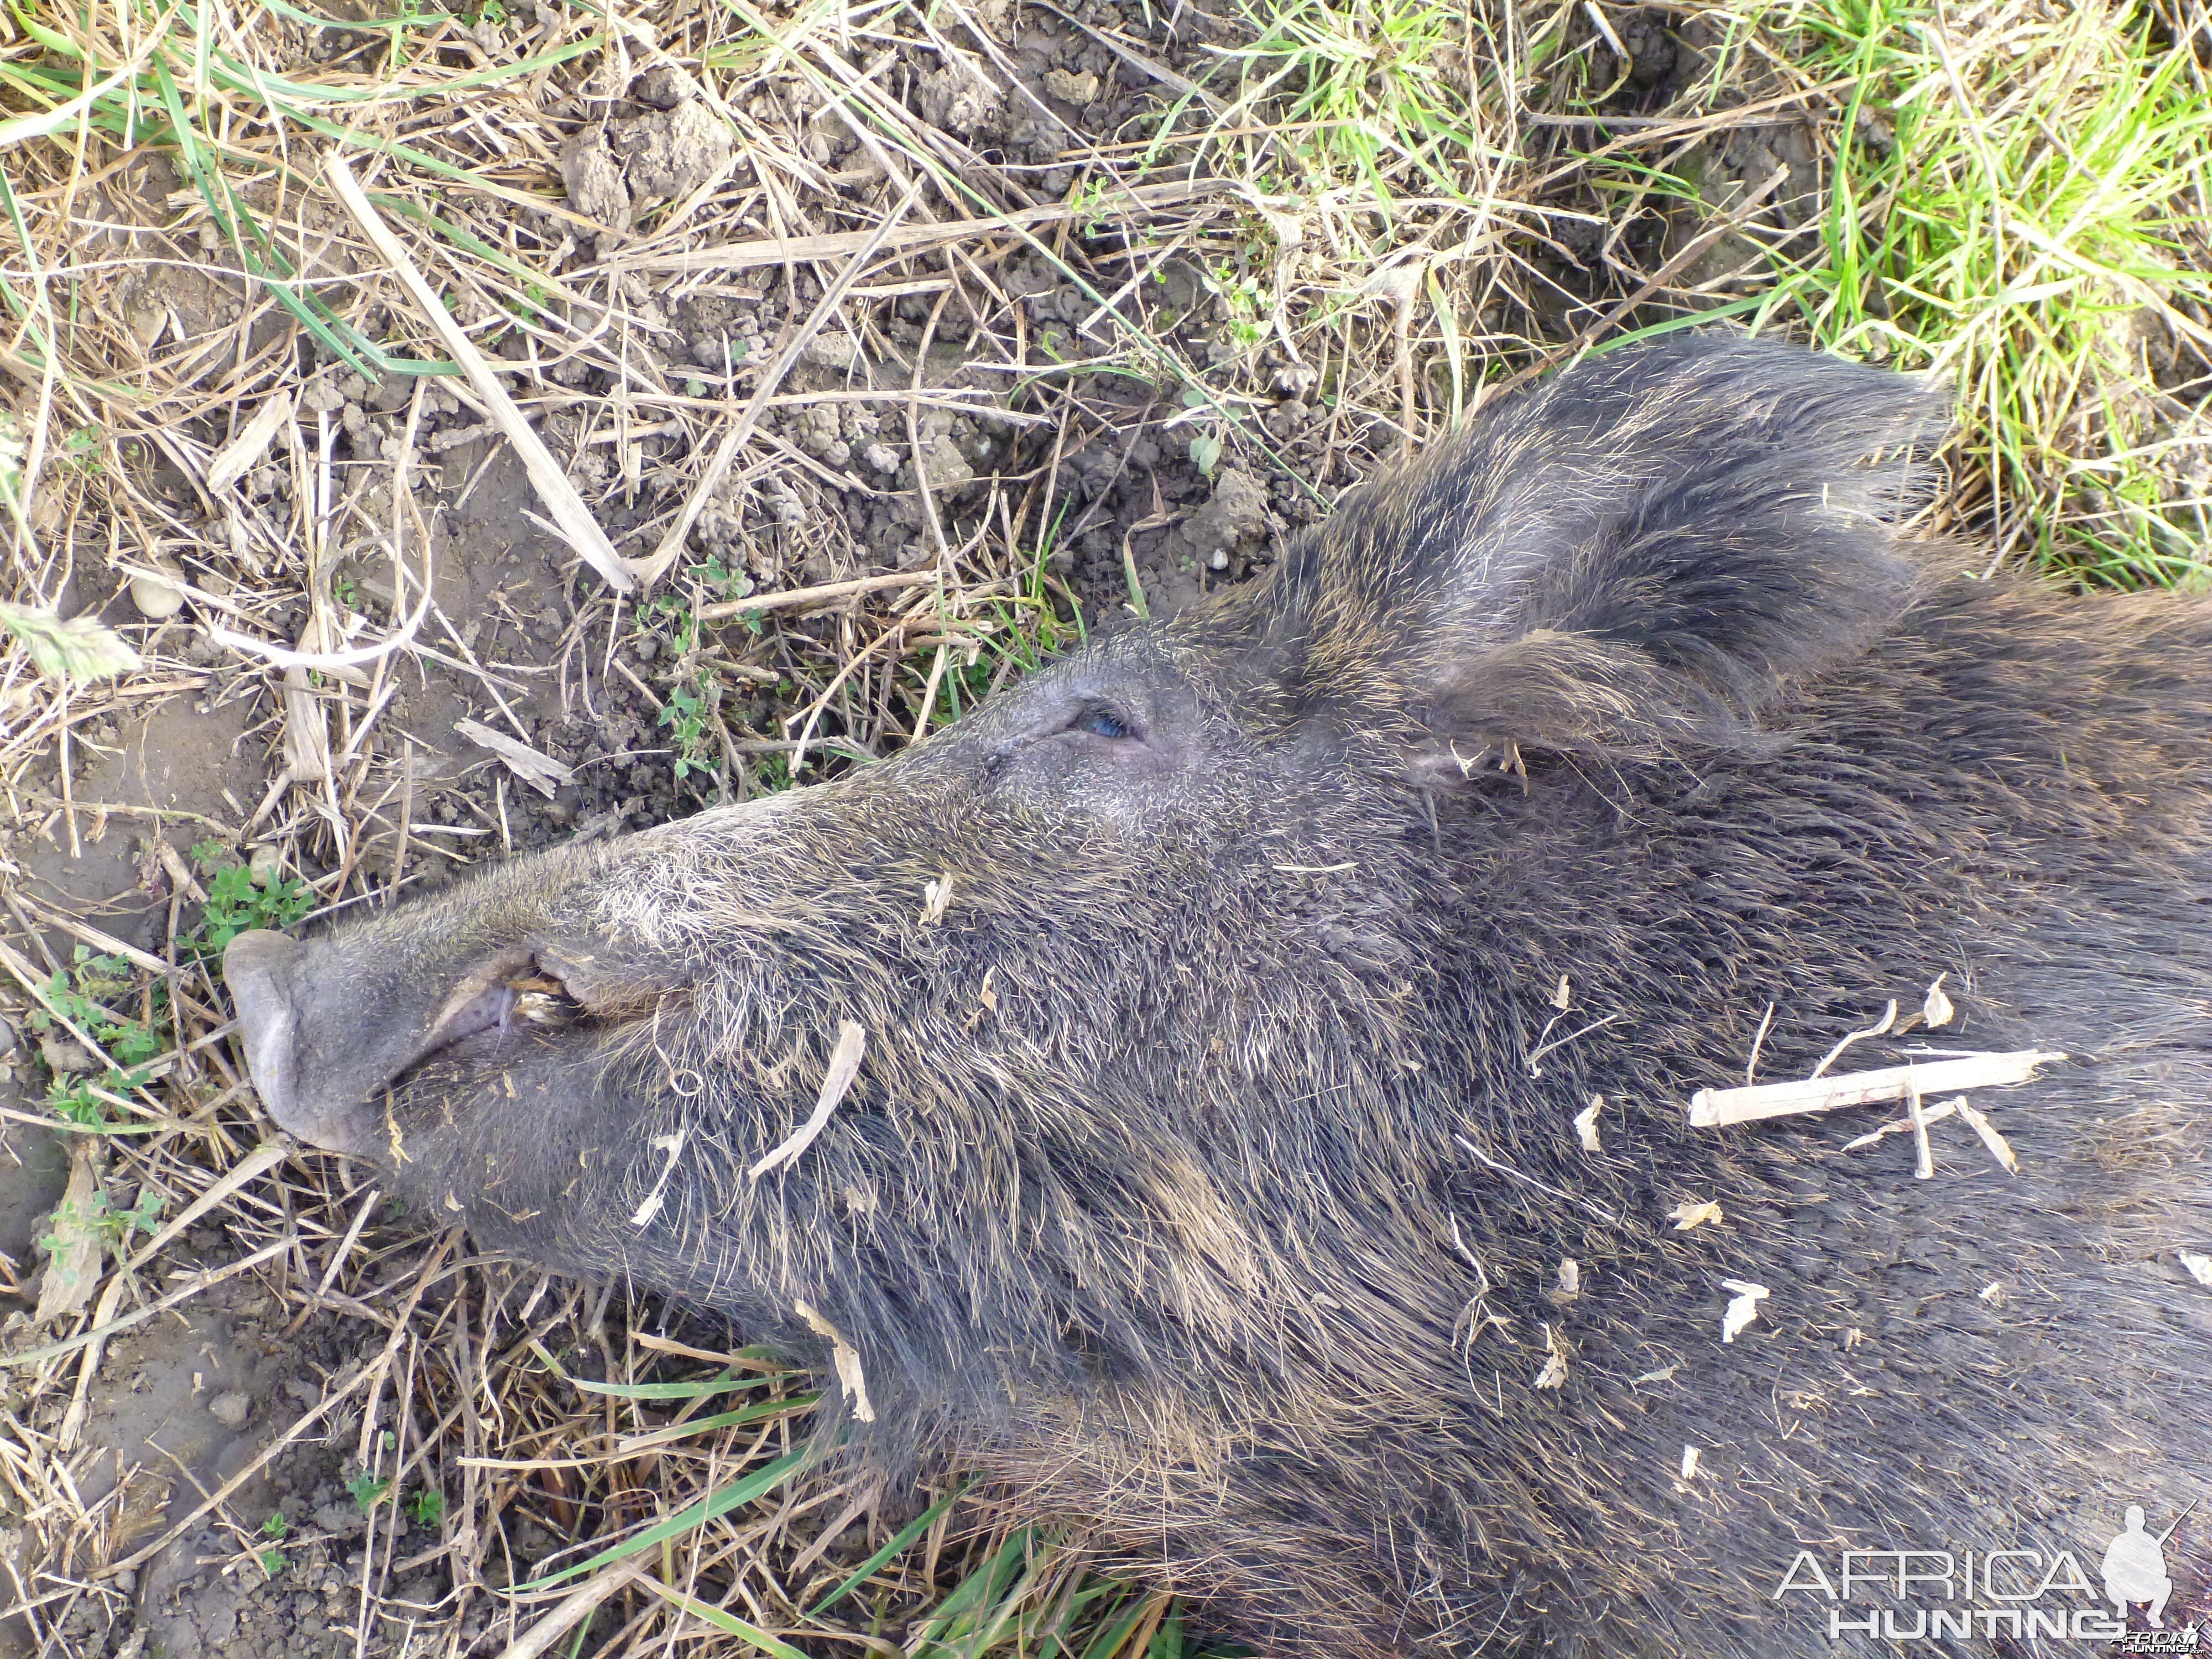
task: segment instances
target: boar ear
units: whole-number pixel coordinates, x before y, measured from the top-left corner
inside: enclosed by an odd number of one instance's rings
[[[1897,548],[1894,527],[1913,494],[1912,454],[1941,427],[1942,391],[1923,380],[1762,342],[1697,335],[1576,367],[1532,394],[1504,403],[1409,469],[1348,503],[1305,552],[1306,678],[1324,685],[1398,689],[1403,714],[1419,726],[1415,767],[1433,778],[1533,750],[1623,761],[1704,750],[1755,750],[1767,743],[1756,718],[1793,684],[1849,661],[1894,623],[1915,591],[1917,565]]]

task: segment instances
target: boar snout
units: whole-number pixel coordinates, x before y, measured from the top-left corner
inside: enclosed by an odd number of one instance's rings
[[[301,1114],[295,1084],[295,1040],[296,1024],[289,971],[300,951],[296,944],[281,933],[253,929],[236,935],[223,952],[224,975],[236,1006],[249,1073],[270,1115],[287,1131],[333,1150],[349,1150],[339,1143],[343,1126],[322,1121],[320,1113]]]
[[[325,1150],[357,1154],[365,1151],[370,1095],[377,1086],[434,1051],[511,1023],[521,998],[517,984],[553,983],[527,978],[538,970],[533,953],[518,947],[495,951],[456,983],[434,1016],[412,1021],[359,981],[343,961],[274,931],[253,930],[238,935],[224,951],[224,973],[236,1006],[249,1073],[271,1117],[286,1131]]]
[[[222,969],[238,1012],[241,1044],[252,1079],[272,1119],[286,1131],[322,1149],[362,1157],[392,1146],[391,1127],[381,1121],[391,1085],[459,1055],[487,1049],[496,1060],[550,1065],[547,1044],[561,1048],[576,1028],[618,1024],[635,1010],[628,1000],[636,973],[606,971],[591,945],[569,943],[587,934],[602,864],[592,855],[555,854],[520,861],[477,882],[465,908],[430,901],[405,916],[368,916],[339,931],[311,931],[301,939],[262,929],[240,933],[225,950]]]

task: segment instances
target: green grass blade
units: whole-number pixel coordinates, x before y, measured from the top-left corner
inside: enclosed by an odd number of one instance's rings
[[[621,1542],[572,1565],[543,1576],[518,1588],[524,1590],[537,1590],[555,1586],[680,1536],[766,1493],[804,1471],[815,1458],[814,1448],[807,1445],[788,1454],[649,1526]]]
[[[806,1610],[807,1618],[818,1619],[920,1538],[972,1486],[972,1480],[964,1480],[901,1529],[841,1584]]]
[[[805,1654],[718,1607],[712,1606],[647,1576],[641,1580],[644,1585],[676,1607],[720,1631],[744,1641],[761,1652],[773,1656],[773,1659],[809,1659]]]

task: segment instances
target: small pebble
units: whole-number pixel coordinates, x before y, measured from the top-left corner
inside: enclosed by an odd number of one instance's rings
[[[249,856],[248,869],[253,882],[257,886],[266,888],[278,878],[283,862],[281,851],[274,843],[264,843],[255,848]]]
[[[150,620],[162,620],[175,616],[184,606],[185,595],[181,588],[173,582],[149,573],[132,576],[129,586],[130,597],[134,606],[142,616]]]
[[[210,1400],[207,1408],[210,1416],[226,1426],[235,1429],[242,1426],[246,1421],[250,1408],[250,1401],[247,1395],[241,1392],[232,1391],[217,1395]]]

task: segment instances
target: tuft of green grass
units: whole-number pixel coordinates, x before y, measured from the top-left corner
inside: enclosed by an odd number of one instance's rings
[[[1196,1659],[1203,1653],[1233,1659],[1243,1650],[1202,1647],[1188,1635],[1179,1600],[1092,1571],[1082,1540],[1064,1530],[1025,1525],[960,1548],[965,1559],[955,1573],[928,1586],[926,1610],[914,1607],[925,1538],[943,1539],[947,1515],[970,1491],[963,1480],[902,1526],[869,1557],[804,1607],[804,1627],[879,1642],[888,1626],[904,1623],[911,1659]],[[553,1589],[630,1558],[659,1558],[665,1571],[640,1579],[641,1586],[734,1641],[733,1650],[797,1659],[800,1650],[730,1609],[706,1580],[676,1574],[699,1593],[675,1589],[665,1563],[720,1551],[713,1535],[724,1520],[751,1504],[783,1501],[789,1487],[821,1467],[826,1444],[805,1441],[778,1455],[765,1456],[669,1512],[592,1550],[580,1541],[576,1559],[542,1567],[523,1590]],[[702,1444],[722,1430],[772,1422],[810,1411],[820,1396],[769,1388],[783,1372],[728,1371],[673,1382],[613,1382],[569,1375],[551,1354],[539,1352],[564,1386],[593,1398],[676,1410],[676,1418],[653,1432]],[[725,1411],[702,1410],[726,1395],[767,1390],[769,1395]],[[386,1495],[390,1483],[379,1483],[364,1500],[363,1508]],[[750,1347],[741,1358],[773,1361],[771,1351]]]
[[[272,136],[277,154],[314,137],[372,150],[434,175],[472,183],[469,170],[330,115],[411,97],[403,82],[425,38],[467,16],[407,3],[394,16],[357,24],[319,16],[277,0],[262,0],[269,14],[307,30],[383,29],[390,40],[374,74],[340,84],[304,84],[241,52],[240,21],[204,3],[89,4],[76,11],[5,0],[8,21],[40,52],[11,53],[0,65],[0,88],[22,112],[0,124],[0,146],[49,140],[65,149],[83,134],[122,150],[166,150],[241,267],[314,340],[352,372],[371,376],[459,374],[453,363],[388,352],[331,308],[280,244],[281,227],[255,210],[242,192],[253,185],[279,181],[295,190],[312,181],[242,141]],[[488,88],[538,74],[605,46],[607,36],[595,33],[510,63],[445,76],[436,88],[442,96]],[[0,283],[0,297],[25,337],[21,349],[39,368],[58,361],[44,305]],[[7,176],[0,173],[0,210],[28,256],[33,241]],[[455,229],[416,207],[439,233],[454,236]],[[476,13],[475,21],[504,17],[496,6]]]
[[[1989,482],[1989,517],[2004,549],[2101,586],[2163,585],[2211,574],[2206,491],[2176,459],[2204,451],[2202,420],[2157,384],[2197,379],[2188,403],[2203,403],[2212,344],[2212,87],[2188,37],[2175,37],[2154,5],[2106,0],[2045,8],[1940,7],[1917,0],[1790,0],[1763,11],[1763,26],[1810,80],[1850,77],[1816,246],[1776,254],[1776,285],[1756,310],[1756,321],[1799,317],[1823,347],[1952,377],[1963,428],[1960,458]]]
[[[1391,178],[1401,174],[1436,194],[1458,198],[1490,155],[1468,17],[1460,9],[1410,0],[1238,0],[1255,39],[1222,55],[1241,70],[1244,82],[1222,125],[1242,125],[1263,108],[1294,131],[1286,145],[1307,189],[1325,190],[1357,179],[1387,204],[1393,195]]]

